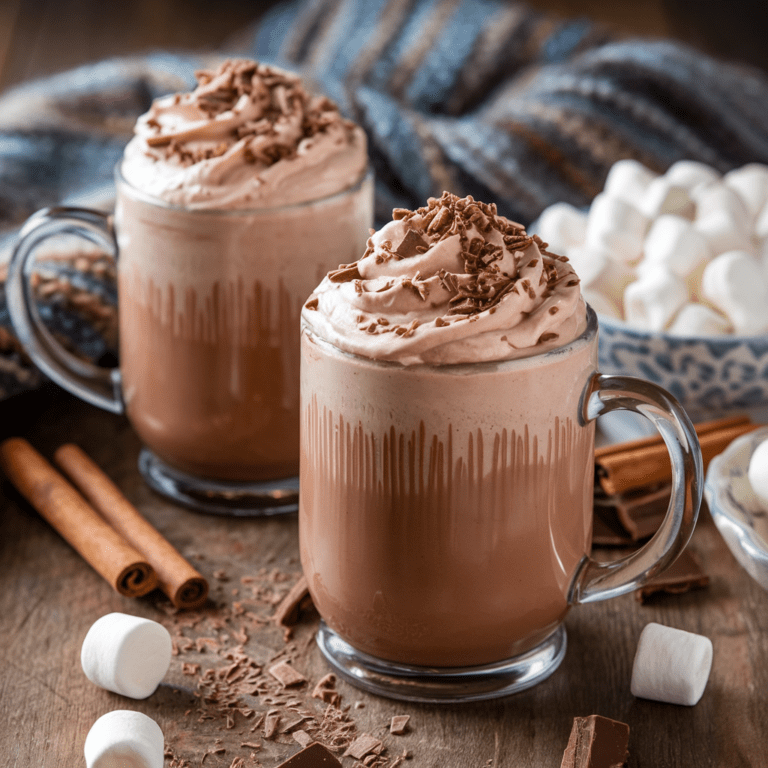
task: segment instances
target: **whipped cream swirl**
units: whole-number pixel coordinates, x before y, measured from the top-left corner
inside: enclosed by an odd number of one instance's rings
[[[430,198],[427,206],[414,211],[395,209],[392,221],[370,237],[367,250],[360,260],[328,274],[305,304],[302,318],[317,335],[341,349],[372,359],[406,364],[449,364],[511,359],[535,354],[566,344],[580,334],[586,326],[586,308],[580,293],[579,280],[566,257],[550,254],[538,236],[528,236],[523,227],[497,214],[496,207],[445,192],[440,199]]]
[[[172,204],[188,207],[227,208],[274,207],[319,199],[353,186],[365,173],[367,162],[365,133],[358,126],[342,117],[334,103],[325,97],[308,95],[297,75],[248,60],[226,60],[217,70],[196,72],[198,87],[190,93],[167,96],[156,100],[148,112],[137,120],[134,137],[126,148],[121,169],[126,180],[141,191]]]

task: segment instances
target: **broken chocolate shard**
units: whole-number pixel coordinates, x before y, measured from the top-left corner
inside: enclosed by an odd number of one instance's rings
[[[306,747],[281,764],[276,768],[342,768],[341,762],[325,747],[317,742]]]
[[[290,626],[297,623],[299,618],[300,612],[305,603],[310,601],[308,586],[306,578],[303,575],[291,589],[279,604],[273,617],[276,623],[283,626]]]
[[[586,717],[575,717],[569,740],[562,759],[561,768],[620,768],[625,765],[628,755],[629,725],[597,715]]]
[[[398,715],[392,717],[390,727],[390,733],[394,735],[401,735],[405,733],[410,717],[409,715]]]
[[[642,603],[647,602],[651,596],[659,593],[680,594],[692,590],[706,587],[709,583],[709,576],[704,572],[696,555],[686,548],[669,568],[649,581],[635,592],[636,599]]]
[[[657,531],[666,515],[671,492],[671,485],[665,485],[633,489],[624,493],[608,496],[596,496],[595,503],[595,508],[605,520],[608,516],[613,515],[633,541],[640,541],[651,536]]]
[[[400,259],[409,258],[418,254],[417,248],[427,246],[427,242],[413,229],[408,229],[400,243],[394,251]]]
[[[269,674],[279,681],[285,688],[305,683],[306,679],[301,673],[296,670],[286,661],[282,661],[277,664],[269,668]]]
[[[363,733],[353,741],[344,753],[344,756],[351,756],[356,759],[361,761],[369,754],[381,746],[382,742],[369,734]]]
[[[340,265],[339,268],[328,273],[328,280],[335,283],[348,282],[362,278],[358,270],[357,263],[354,263],[350,265]]]

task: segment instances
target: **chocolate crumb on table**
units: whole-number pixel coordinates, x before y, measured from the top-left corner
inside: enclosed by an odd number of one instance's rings
[[[351,756],[358,760],[362,760],[371,753],[382,747],[382,742],[369,734],[363,733],[356,738],[344,753],[344,756]]]
[[[625,765],[628,755],[629,728],[627,724],[597,715],[591,715],[587,717],[575,717],[569,740],[562,759],[561,768],[619,768]]]

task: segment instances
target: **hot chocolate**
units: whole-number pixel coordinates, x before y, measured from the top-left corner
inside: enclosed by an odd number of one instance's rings
[[[366,142],[362,130],[343,118],[327,98],[309,96],[295,75],[250,61],[228,61],[217,70],[198,73],[198,86],[193,92],[160,98],[138,122],[135,136],[126,149],[119,173],[116,225],[119,254],[119,305],[123,391],[128,416],[145,444],[164,462],[191,475],[225,481],[260,481],[298,474],[299,317],[303,301],[340,254],[352,259],[365,244],[372,215],[372,183],[366,175]]]
[[[594,425],[579,423],[579,401],[596,367],[596,334],[579,294],[578,280],[567,261],[547,252],[542,242],[497,214],[495,207],[446,194],[415,212],[395,211],[395,220],[373,236],[363,258],[328,275],[305,305],[302,368],[302,434],[300,528],[302,561],[316,607],[330,627],[357,649],[381,659],[424,666],[463,667],[505,660],[531,649],[554,632],[566,612],[572,576],[590,548]]]

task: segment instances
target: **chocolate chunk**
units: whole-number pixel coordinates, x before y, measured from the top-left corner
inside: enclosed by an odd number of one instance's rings
[[[569,740],[562,759],[561,768],[619,768],[625,764],[628,754],[629,725],[597,715],[593,715],[584,718],[575,717]]]
[[[410,716],[407,715],[392,716],[390,727],[390,733],[394,735],[401,735],[405,733]]]
[[[352,742],[345,752],[343,756],[351,756],[358,760],[362,760],[367,755],[382,746],[382,742],[371,735],[363,733]]]
[[[400,243],[394,251],[398,255],[400,259],[409,258],[418,254],[417,247],[427,247],[427,242],[413,229],[408,229]]]
[[[342,768],[341,762],[325,747],[317,742],[306,747],[281,764],[276,768]]]
[[[290,626],[297,623],[301,609],[307,604],[312,602],[309,596],[308,586],[306,578],[303,575],[299,580],[283,599],[278,606],[273,617],[276,623],[285,626]]]
[[[653,486],[649,488],[640,488],[620,494],[596,498],[595,503],[595,509],[600,511],[601,516],[606,520],[606,514],[613,514],[633,541],[639,541],[653,535],[658,529],[666,514],[671,493],[670,486],[665,484],[661,486]]]
[[[266,716],[264,723],[264,734],[265,738],[270,739],[274,736],[278,729],[280,723],[281,717],[279,712],[275,710],[271,710]]]
[[[299,672],[289,665],[287,661],[282,661],[272,667],[268,670],[270,674],[278,680],[285,688],[306,682],[306,678]]]
[[[704,572],[696,555],[687,548],[668,569],[652,579],[635,592],[636,599],[644,604],[652,595],[662,592],[673,594],[679,594],[695,589],[706,587],[709,583],[709,576]]]

